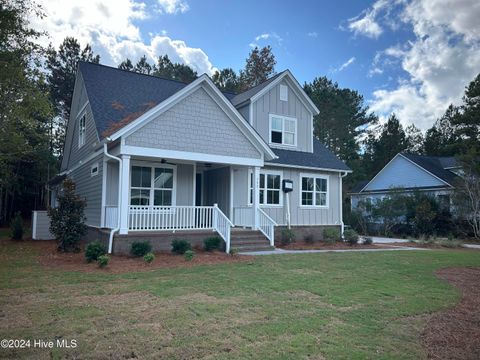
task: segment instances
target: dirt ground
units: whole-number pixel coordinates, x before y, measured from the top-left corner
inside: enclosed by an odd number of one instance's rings
[[[423,334],[423,342],[427,352],[429,359],[440,359],[459,360],[480,359],[480,268],[450,268],[440,270],[437,274],[438,277],[447,281],[456,287],[462,295],[461,301],[455,307],[445,311],[433,314],[428,322]]]
[[[196,250],[194,259],[190,261],[185,260],[183,255],[178,255],[166,252],[155,253],[155,259],[151,264],[146,264],[142,258],[136,258],[128,256],[111,255],[109,264],[105,268],[100,269],[95,262],[91,263],[87,263],[85,259],[85,253],[82,251],[78,253],[61,253],[56,250],[56,242],[52,241],[25,241],[24,243],[35,247],[39,253],[37,261],[44,266],[50,268],[55,268],[67,271],[96,272],[115,273],[113,274],[142,271],[148,271],[161,268],[190,267],[200,265],[238,262],[245,261],[253,261],[252,257],[238,255],[232,256],[225,253],[217,251],[213,252],[207,252]]]

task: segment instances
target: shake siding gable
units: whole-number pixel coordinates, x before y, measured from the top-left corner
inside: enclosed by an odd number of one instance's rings
[[[200,88],[193,93],[156,118],[139,129],[125,139],[125,144],[135,146],[218,155],[253,158],[257,159],[261,158],[261,154],[203,88]]]

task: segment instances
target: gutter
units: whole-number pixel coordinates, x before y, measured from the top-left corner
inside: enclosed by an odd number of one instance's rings
[[[339,174],[340,183],[339,185],[340,189],[339,194],[339,203],[341,222],[340,220],[341,230],[341,236],[343,240],[344,238],[344,228],[345,226],[343,220],[343,199],[342,195],[343,191],[343,178],[348,175],[349,172],[346,171],[342,173],[341,171]]]
[[[107,142],[111,141],[110,137],[105,139],[108,141],[103,143],[103,149],[104,155],[108,158],[118,161],[119,165],[119,179],[118,198],[117,225],[115,228],[110,230],[109,238],[108,253],[111,254],[113,247],[113,240],[114,234],[120,230],[120,221],[121,199],[121,195],[122,181],[121,177],[122,169],[122,160],[119,158],[108,153]],[[104,211],[104,209],[101,210]]]

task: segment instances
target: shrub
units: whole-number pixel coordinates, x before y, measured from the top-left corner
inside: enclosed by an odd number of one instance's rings
[[[66,252],[79,250],[78,244],[84,234],[85,236],[87,229],[85,222],[86,218],[84,214],[84,209],[87,203],[75,193],[75,183],[68,178],[63,181],[61,194],[57,198],[58,207],[48,209],[48,214],[50,218],[50,232],[55,235],[58,242],[58,250]]]
[[[133,242],[131,245],[130,253],[135,257],[142,257],[146,255],[147,253],[151,252],[152,248],[150,242],[148,241],[144,241],[140,242]]]
[[[369,245],[373,244],[373,239],[370,237],[364,237],[363,240],[363,244],[365,245]]]
[[[462,246],[462,242],[458,240],[442,239],[440,240],[436,240],[434,243],[440,246],[450,248],[458,248]]]
[[[11,223],[11,238],[14,240],[21,240],[23,239],[24,231],[24,226],[23,221],[21,217],[20,212],[17,212]]]
[[[340,230],[337,228],[332,228],[328,227],[330,228],[325,228],[323,232],[324,240],[328,243],[332,244],[339,240],[340,238]]]
[[[174,239],[171,244],[172,248],[171,252],[178,254],[185,254],[187,250],[192,250],[191,244],[186,240],[182,239]]]
[[[192,250],[186,250],[184,253],[184,257],[186,261],[190,261],[193,260],[194,256],[195,256],[195,252]]]
[[[281,241],[283,245],[287,245],[293,242],[295,242],[295,234],[292,230],[287,228],[282,231],[282,237]]]
[[[232,256],[234,256],[238,255],[239,251],[239,249],[235,247],[230,249],[230,255]]]
[[[357,244],[359,240],[359,236],[357,232],[355,230],[351,229],[348,229],[344,231],[344,235],[345,241],[351,245],[355,245]]]
[[[150,253],[145,254],[143,258],[145,262],[145,263],[149,264],[153,262],[155,258],[155,255],[153,253],[149,252]]]
[[[86,247],[85,252],[85,257],[87,262],[89,263],[93,261],[97,261],[99,257],[106,254],[106,249],[104,245],[98,241],[97,241],[89,243]]]
[[[99,267],[102,268],[103,268],[108,265],[110,258],[108,255],[102,255],[98,257],[97,262]]]
[[[203,247],[205,251],[211,251],[220,249],[222,239],[218,237],[209,237],[205,239],[204,238],[203,245],[204,243]]]
[[[309,234],[304,237],[304,239],[305,243],[312,244],[314,243],[314,238],[313,234]]]

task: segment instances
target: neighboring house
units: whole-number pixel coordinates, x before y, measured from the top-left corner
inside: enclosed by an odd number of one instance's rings
[[[454,157],[438,157],[426,156],[404,153],[399,153],[376,175],[369,181],[363,182],[356,185],[350,193],[351,205],[352,210],[357,209],[360,202],[363,202],[367,208],[371,205],[388,196],[394,191],[407,195],[412,194],[417,191],[425,193],[435,197],[440,204],[451,209],[452,205],[451,195],[454,189],[454,184],[460,173],[461,169]]]
[[[288,220],[301,237],[314,232],[321,238],[323,226],[335,226],[343,230],[341,199],[342,178],[351,170],[313,137],[313,117],[319,111],[289,71],[283,71],[259,85],[240,94],[222,93],[205,74],[189,84],[136,73],[96,64],[79,62],[67,132],[61,172],[50,184],[58,183],[67,175],[75,180],[77,193],[86,199],[86,221],[90,228],[89,238],[110,236],[109,242],[110,250],[127,252],[128,243],[136,239],[151,239],[155,249],[168,249],[173,235],[196,242],[215,231],[225,240],[227,252],[231,246],[251,244],[273,246]],[[282,189],[284,179],[293,181],[293,191],[287,195]],[[230,231],[233,226],[247,229]]]

